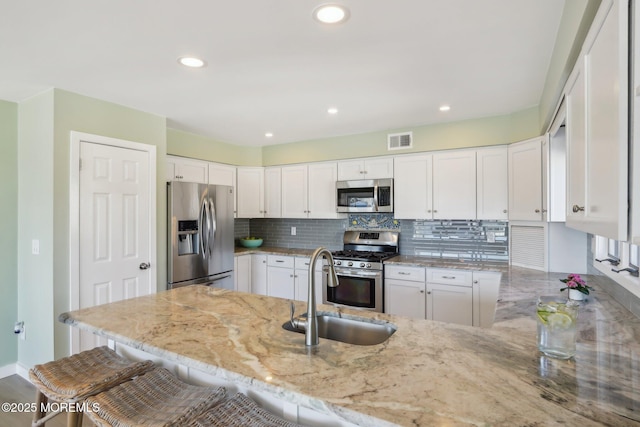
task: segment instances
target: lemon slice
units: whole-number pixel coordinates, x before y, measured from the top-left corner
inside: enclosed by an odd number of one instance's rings
[[[549,325],[554,328],[566,328],[572,325],[573,321],[571,317],[564,313],[557,312],[555,313],[548,313],[547,319],[546,319]]]

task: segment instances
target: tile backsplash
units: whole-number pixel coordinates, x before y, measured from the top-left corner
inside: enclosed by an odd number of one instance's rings
[[[503,221],[451,220],[442,221],[412,220],[390,220],[386,217],[374,218],[370,215],[363,219],[350,217],[343,220],[289,219],[235,219],[235,239],[249,235],[263,238],[265,246],[292,248],[313,249],[319,246],[323,246],[331,250],[341,250],[343,245],[342,240],[344,230],[362,227],[362,229],[384,229],[383,224],[391,224],[390,228],[400,232],[400,253],[406,255],[418,255],[441,258],[475,260],[508,261],[508,223]],[[295,235],[292,235],[292,228],[295,228]],[[352,224],[356,219],[359,224]],[[373,224],[377,227],[367,227]]]

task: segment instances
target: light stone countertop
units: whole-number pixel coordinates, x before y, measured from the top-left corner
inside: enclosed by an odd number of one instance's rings
[[[595,288],[594,296],[580,305],[577,356],[567,362],[541,356],[536,347],[535,299],[537,294],[557,293],[562,284],[557,280],[566,276],[513,267],[503,272],[500,296],[494,325],[491,330],[343,309],[343,315],[364,316],[373,321],[392,322],[399,330],[385,343],[373,346],[357,346],[321,339],[319,346],[310,352],[305,349],[303,335],[285,331],[281,326],[289,317],[289,300],[196,286],[187,287],[60,315],[61,321],[172,361],[268,392],[293,403],[334,415],[358,425],[381,426],[392,424],[407,426],[551,426],[640,425],[640,321],[601,290],[597,278],[588,276],[589,284]],[[304,303],[297,302],[297,313],[305,312]],[[320,310],[337,312],[333,307],[321,305]]]

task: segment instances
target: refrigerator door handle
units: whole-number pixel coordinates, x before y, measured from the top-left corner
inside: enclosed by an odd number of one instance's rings
[[[209,213],[211,220],[211,226],[212,224],[210,235],[210,239],[209,249],[210,253],[212,253],[214,249],[215,240],[215,236],[217,229],[216,211],[214,202],[211,198],[209,201]]]
[[[203,258],[207,258],[208,246],[208,235],[209,229],[208,222],[207,205],[206,200],[203,200],[200,208],[199,223],[198,232],[200,240],[200,244],[201,254]]]

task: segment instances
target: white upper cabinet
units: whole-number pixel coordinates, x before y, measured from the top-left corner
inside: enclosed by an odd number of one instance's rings
[[[509,220],[540,221],[544,220],[543,203],[543,157],[542,153],[544,137],[540,137],[509,145],[508,151],[509,189],[509,210],[508,214]]]
[[[394,159],[394,217],[397,219],[433,219],[432,194],[433,189],[432,184],[433,155],[429,154],[399,156]]]
[[[224,185],[231,186],[235,188],[236,184],[236,167],[223,164],[215,163],[208,163],[208,181],[210,185]]]
[[[264,217],[264,168],[260,167],[239,167],[237,170],[237,218],[257,218]]]
[[[283,166],[282,169],[282,217],[287,218],[308,218],[308,209],[307,196],[308,192],[307,175],[307,165]]]
[[[392,157],[378,157],[376,158],[358,159],[339,161],[338,164],[338,180],[358,180],[371,179],[394,178],[394,161]]]
[[[476,150],[476,218],[482,220],[508,220],[508,148],[505,146],[497,146],[495,147],[483,148]]]
[[[167,156],[167,181],[180,181],[208,184],[208,162],[172,156]]]
[[[476,215],[476,150],[451,150],[451,151],[433,154],[433,219],[474,219]]]
[[[280,218],[282,213],[281,180],[281,167],[269,167],[264,169],[264,217],[271,218]]]
[[[282,167],[282,217],[287,218],[338,218],[339,216],[336,211],[335,186],[337,175],[337,164],[333,162],[306,164]]]
[[[628,139],[629,135],[628,118],[628,1],[603,0],[587,36],[580,56],[565,94],[568,99],[568,112],[567,116],[569,157],[568,164],[567,224],[573,228],[617,240],[627,241],[628,187]]]
[[[334,161],[324,163],[313,163],[308,165],[308,210],[309,218],[338,218],[339,216],[336,210],[336,193],[337,165]]]

